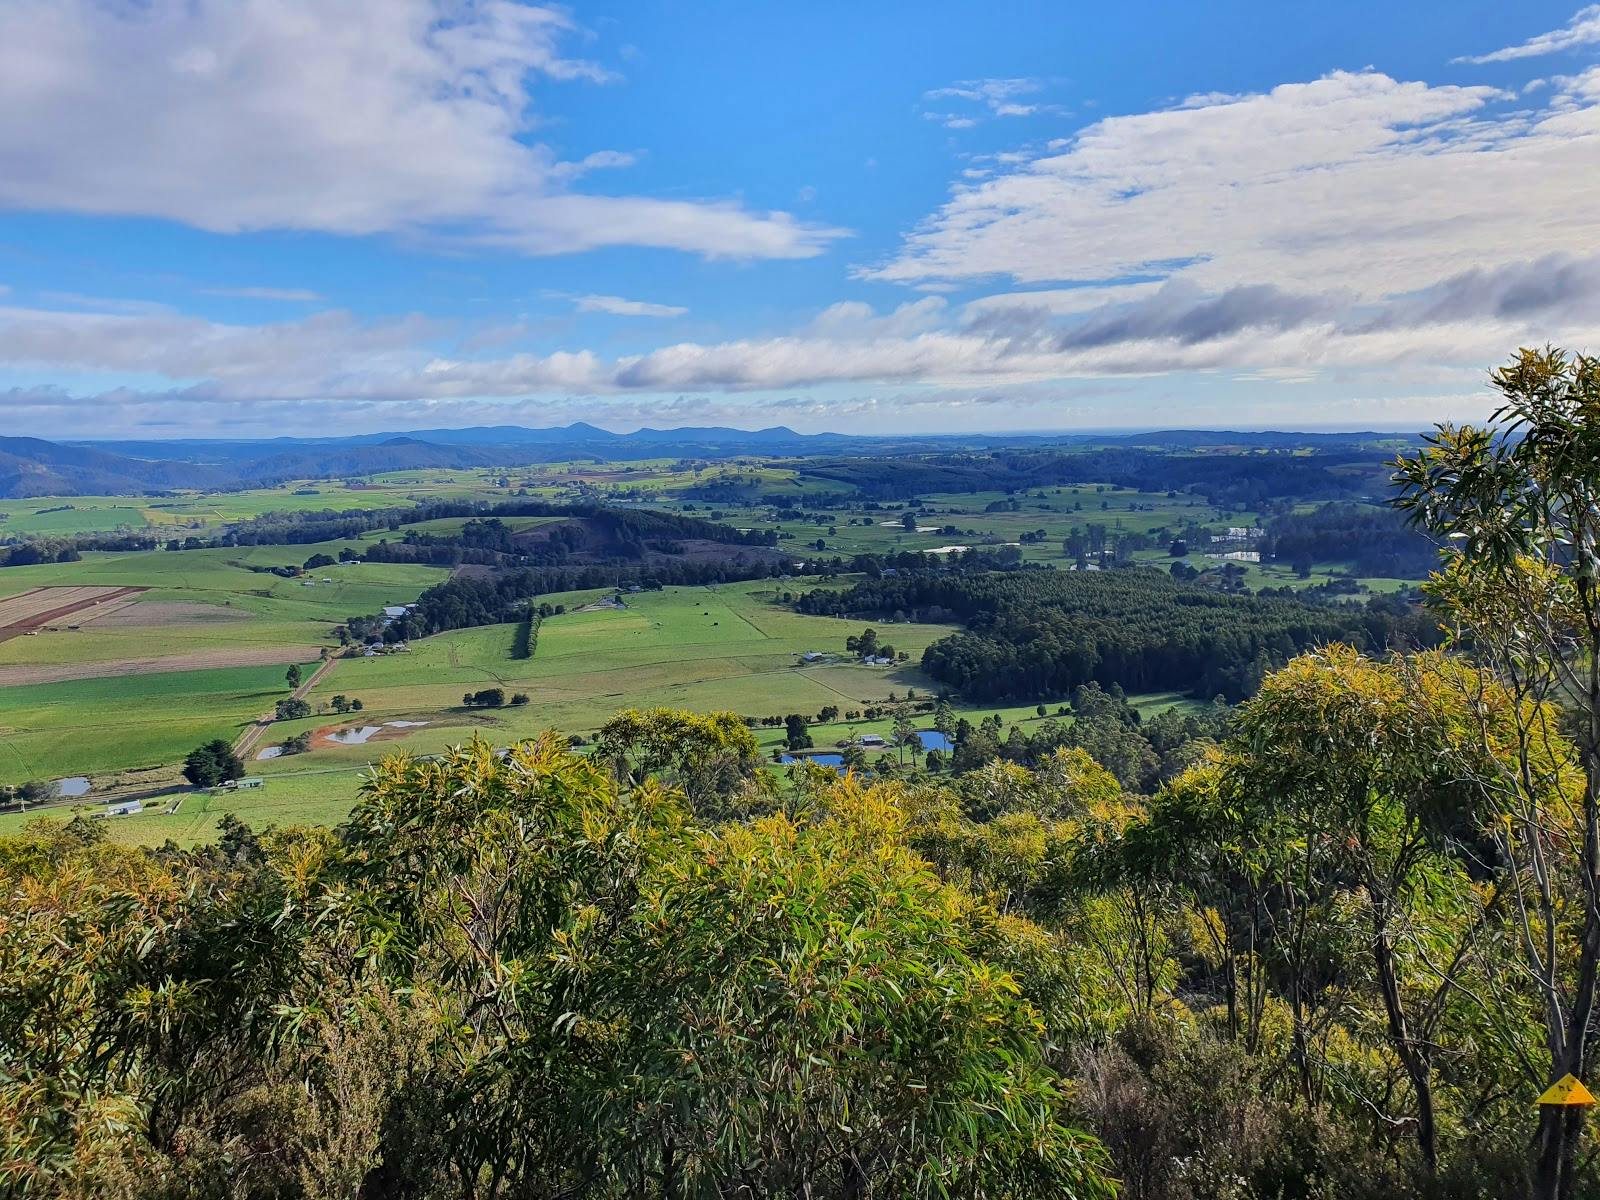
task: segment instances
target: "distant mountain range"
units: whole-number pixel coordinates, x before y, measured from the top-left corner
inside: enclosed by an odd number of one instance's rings
[[[1127,434],[857,436],[832,433],[802,434],[781,426],[751,431],[724,427],[646,428],[620,435],[579,421],[563,427],[537,429],[514,426],[439,429],[320,438],[282,438],[245,440],[53,441],[0,436],[0,498],[55,495],[155,493],[177,488],[231,490],[301,479],[349,477],[407,469],[493,467],[588,458],[625,461],[658,458],[724,459],[746,454],[790,456],[944,453],[965,449],[1121,445],[1186,449],[1233,447],[1253,449],[1334,448],[1392,439],[1396,434],[1203,431],[1184,430]]]

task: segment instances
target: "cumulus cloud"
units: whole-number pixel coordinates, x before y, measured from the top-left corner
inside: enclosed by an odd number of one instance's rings
[[[926,297],[882,314],[859,302],[835,304],[794,333],[711,342],[681,342],[609,358],[587,349],[488,356],[483,342],[451,326],[419,317],[365,323],[339,311],[259,326],[229,325],[176,314],[128,315],[0,307],[0,359],[17,368],[65,370],[80,378],[142,376],[172,381],[161,393],[175,402],[250,403],[286,400],[404,403],[536,396],[764,392],[852,384],[1006,388],[1059,380],[1224,370],[1258,378],[1299,378],[1326,370],[1447,364],[1478,369],[1527,337],[1535,322],[1540,335],[1579,344],[1586,328],[1578,298],[1594,310],[1594,263],[1545,261],[1481,277],[1466,275],[1427,297],[1406,297],[1388,321],[1336,296],[1242,287],[1213,297],[1176,284],[1060,317],[1039,308],[1011,324],[974,322],[948,310],[943,297]]]
[[[563,9],[498,0],[11,0],[0,7],[0,207],[151,216],[225,233],[267,229],[311,230],[348,235],[398,233],[460,238],[535,255],[613,245],[666,246],[710,256],[788,258],[813,256],[841,232],[736,205],[577,192],[570,185],[588,171],[627,166],[632,156],[604,149],[570,164],[526,136],[535,127],[527,87],[534,79],[605,84],[612,73],[563,51],[575,30]]]
[[[1559,248],[1592,245],[1600,233],[1600,218],[1590,200],[1600,160],[1600,110],[1594,103],[1598,69],[1553,92],[1540,109],[1513,108],[1496,89],[1401,82],[1373,72],[1340,73],[1254,95],[1209,97],[1161,111],[1106,118],[1085,128],[1060,148],[997,165],[993,177],[956,187],[949,201],[909,236],[893,259],[862,271],[867,278],[905,283],[1007,277],[1022,284],[1107,283],[1131,277],[1180,278],[1208,293],[1267,284],[1292,292],[1340,291],[1374,299],[1427,286],[1471,264],[1532,260]]]
[[[626,299],[614,296],[590,294],[574,298],[574,306],[579,312],[602,313],[617,316],[667,318],[684,315],[689,310],[685,307]]]
[[[1457,63],[1486,64],[1548,55],[1589,45],[1600,43],[1600,5],[1591,5],[1578,11],[1568,23],[1561,28],[1533,37],[1518,45],[1503,48],[1483,55],[1458,57],[1452,61]]]
[[[1044,150],[993,155],[991,177],[961,187],[888,261],[864,272],[875,283],[992,293],[962,302],[934,293],[885,309],[851,298],[774,333],[671,343],[619,356],[555,342],[571,328],[520,326],[499,337],[418,317],[368,322],[339,311],[253,326],[219,323],[168,311],[117,310],[82,298],[67,311],[0,305],[0,361],[19,371],[65,371],[78,380],[106,379],[104,393],[76,383],[68,400],[108,393],[132,404],[262,405],[276,403],[441,406],[579,396],[632,397],[640,406],[663,397],[749,394],[828,395],[828,389],[939,389],[992,398],[1062,383],[1208,372],[1261,387],[1380,370],[1399,382],[1430,370],[1461,380],[1518,345],[1549,341],[1593,349],[1600,319],[1600,220],[1589,201],[1600,160],[1600,69],[1554,83],[1534,108],[1492,89],[1399,82],[1375,73],[1338,74],[1253,95],[1205,95],[1157,112],[1107,118]],[[582,240],[584,220],[605,197],[551,196],[574,206],[566,223],[476,232],[478,238]],[[584,311],[662,318],[682,314],[676,306],[603,295],[559,296]],[[715,208],[686,204],[683,222],[716,221]],[[115,389],[131,377],[162,381],[130,394]],[[783,237],[775,218],[762,236]]]

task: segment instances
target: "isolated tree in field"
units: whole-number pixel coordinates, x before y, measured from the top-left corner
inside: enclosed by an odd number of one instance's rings
[[[301,669],[298,664],[291,664],[286,671],[285,678],[288,685],[291,689],[296,689],[301,685],[302,679],[302,674]]]
[[[312,709],[308,702],[300,698],[289,697],[277,701],[275,708],[275,715],[277,720],[288,720],[301,719],[312,715]]]
[[[182,773],[189,782],[198,787],[213,787],[225,781],[241,778],[245,774],[243,761],[233,752],[231,744],[223,739],[214,739],[193,750],[186,758]]]
[[[795,751],[811,747],[813,743],[805,717],[800,714],[790,714],[785,717],[786,745],[789,750]]]
[[[1398,507],[1444,543],[1444,566],[1426,588],[1455,641],[1494,669],[1519,700],[1515,767],[1487,779],[1510,818],[1497,836],[1518,918],[1524,965],[1543,1018],[1547,1056],[1541,1077],[1527,1080],[1530,1096],[1567,1073],[1587,1077],[1600,971],[1600,359],[1548,349],[1523,351],[1490,378],[1503,400],[1486,428],[1439,426],[1420,453],[1397,460]],[[1536,1200],[1573,1196],[1584,1115],[1580,1109],[1542,1108],[1532,1167]],[[1569,713],[1568,730],[1576,740],[1582,786],[1564,787],[1562,732],[1550,714],[1558,708]]]
[[[333,697],[331,701],[331,705],[334,711],[341,714],[348,712],[350,708],[350,700],[345,696],[341,694]]]

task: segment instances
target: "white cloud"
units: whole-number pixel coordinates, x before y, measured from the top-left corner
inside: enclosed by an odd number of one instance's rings
[[[1496,90],[1402,83],[1374,73],[1342,74],[1257,95],[1200,97],[1165,111],[1103,119],[1059,146],[993,156],[994,175],[957,191],[892,260],[867,274],[920,289],[972,288],[973,281],[1014,280],[963,304],[930,293],[885,312],[851,299],[777,334],[678,342],[615,357],[581,346],[539,345],[571,327],[522,325],[493,337],[420,318],[367,323],[337,312],[257,326],[228,325],[163,311],[60,311],[0,306],[0,362],[16,372],[70,372],[76,397],[93,396],[96,379],[121,403],[240,405],[283,403],[438,406],[568,396],[693,396],[807,392],[816,404],[841,389],[965,389],[988,399],[1061,383],[1174,375],[1314,391],[1337,379],[1389,377],[1399,388],[1422,372],[1443,372],[1455,390],[1518,345],[1551,341],[1578,349],[1600,349],[1600,216],[1588,202],[1600,162],[1600,69],[1554,83],[1540,107],[1518,107]],[[679,316],[676,306],[605,296],[560,296],[583,310],[642,316]],[[114,391],[129,378],[142,380],[139,394]],[[706,218],[704,207],[689,205],[686,222]],[[511,340],[540,352],[504,353]]]
[[[296,228],[349,235],[399,233],[454,237],[537,255],[613,245],[663,246],[713,256],[799,258],[819,252],[839,231],[802,224],[786,214],[753,212],[735,204],[578,194],[568,184],[587,171],[626,166],[633,157],[604,149],[571,164],[524,138],[532,126],[527,85],[534,79],[604,83],[610,72],[562,52],[574,29],[565,10],[498,0],[4,0],[0,5],[0,207],[162,217],[217,232]]]
[[[1566,26],[1531,38],[1521,44],[1504,48],[1478,56],[1466,56],[1453,59],[1455,63],[1486,64],[1547,55],[1584,46],[1600,43],[1600,5],[1591,5],[1578,11]]]
[[[1009,321],[972,321],[950,329],[943,297],[927,297],[882,315],[856,301],[833,305],[797,333],[710,343],[684,342],[610,359],[586,349],[480,357],[474,339],[421,317],[366,324],[338,311],[264,326],[226,325],[173,314],[140,316],[0,308],[0,359],[15,369],[63,369],[79,377],[158,377],[172,382],[163,395],[176,402],[355,401],[405,404],[413,401],[696,391],[728,394],[851,384],[1010,387],[1066,379],[1222,371],[1300,377],[1361,367],[1413,371],[1420,365],[1453,364],[1478,370],[1527,338],[1530,327],[1568,345],[1579,345],[1597,303],[1589,282],[1600,277],[1600,260],[1530,266],[1503,277],[1464,276],[1432,297],[1412,298],[1386,321],[1331,306],[1323,297],[1244,288],[1216,297],[1176,284],[1061,318],[1037,308]],[[1529,281],[1549,276],[1562,281],[1540,290]]]
[[[1111,304],[1144,298],[1155,293],[1162,286],[1156,282],[1137,282],[1133,283],[1001,293],[970,300],[964,307],[967,320],[984,317],[1000,312],[1044,313],[1055,316],[1079,314]]]
[[[948,305],[942,297],[930,296],[923,299],[906,303],[880,317],[870,305],[856,301],[838,302],[824,309],[809,325],[807,333],[814,337],[844,341],[907,337],[932,331],[938,327]]]
[[[923,99],[929,101],[963,101],[978,105],[993,117],[1020,117],[1065,111],[1056,105],[1034,102],[1024,102],[1018,98],[1032,95],[1045,89],[1046,83],[1041,80],[1025,78],[994,78],[961,81],[953,85],[924,92]],[[957,129],[971,128],[980,123],[978,118],[968,114],[928,110],[923,115],[926,119],[938,121],[947,128]]]
[[[616,316],[669,318],[684,315],[689,310],[685,307],[640,301],[605,295],[584,295],[573,299],[578,312],[603,313]]]
[[[1566,84],[1540,109],[1512,108],[1495,89],[1403,83],[1375,73],[1341,73],[1244,97],[1210,97],[1168,110],[1108,118],[1087,126],[1056,153],[1037,154],[982,181],[956,187],[948,203],[906,239],[897,257],[861,273],[870,278],[904,283],[1008,277],[1022,283],[1105,283],[1139,275],[1182,279],[1210,293],[1264,283],[1295,292],[1338,291],[1373,300],[1431,285],[1469,265],[1495,266],[1600,242],[1600,215],[1591,202],[1600,159],[1600,68]]]

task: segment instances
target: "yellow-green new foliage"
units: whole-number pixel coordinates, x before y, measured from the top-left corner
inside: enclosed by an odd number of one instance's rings
[[[1010,974],[976,952],[990,918],[972,921],[970,900],[941,883],[898,838],[898,791],[842,779],[806,820],[777,815],[715,831],[689,826],[683,797],[651,780],[631,786],[550,736],[497,757],[479,742],[432,763],[396,758],[379,768],[345,835],[365,924],[394,979],[438,998],[445,1090],[471,1103],[471,1127],[440,1138],[439,1157],[472,1152],[480,1170],[553,1190],[595,1184],[606,1194],[632,1194],[654,1179],[671,1196],[719,1196],[733,1181],[759,1195],[882,1190],[904,1195],[1110,1195],[1095,1142],[1065,1125],[1062,1085],[1043,1057],[1041,1019]],[[613,745],[669,724],[666,714],[631,715],[613,730]]]

